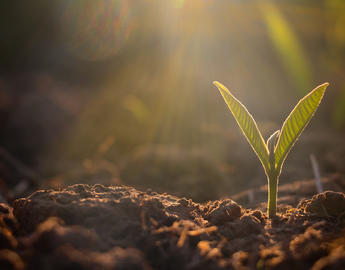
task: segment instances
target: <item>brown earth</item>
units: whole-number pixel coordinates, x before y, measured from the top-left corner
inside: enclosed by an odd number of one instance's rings
[[[315,179],[308,179],[301,181],[295,181],[291,183],[282,185],[279,186],[279,190],[278,203],[281,208],[294,207],[298,205],[299,201],[310,198],[317,193]],[[256,208],[265,209],[267,206],[266,202],[267,200],[267,185],[263,185],[255,189],[250,189],[234,195],[231,198],[242,205],[248,208]],[[341,174],[333,174],[323,178],[322,177],[321,182],[324,190],[330,190],[338,192],[345,192],[345,175]]]
[[[61,190],[38,190],[28,197],[14,201],[11,207],[2,203],[0,207],[0,269],[191,269],[328,269],[345,269],[345,193],[329,191],[309,197],[290,207],[279,205],[280,212],[274,220],[268,219],[263,207],[252,210],[244,208],[231,199],[219,200],[201,204],[182,198],[150,191],[143,192],[127,186],[78,185]]]

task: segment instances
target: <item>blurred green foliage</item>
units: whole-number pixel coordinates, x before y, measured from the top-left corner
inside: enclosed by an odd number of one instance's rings
[[[339,93],[339,96],[336,101],[335,106],[333,113],[333,125],[337,128],[341,128],[344,126],[345,122],[345,87],[344,89],[343,87],[342,92]]]
[[[281,59],[282,63],[285,67],[287,72],[291,75],[291,79],[296,83],[296,87],[304,94],[311,88],[311,70],[306,55],[298,38],[289,24],[275,4],[268,2],[260,3],[259,6],[262,12],[264,20],[267,26],[269,36],[273,44]]]

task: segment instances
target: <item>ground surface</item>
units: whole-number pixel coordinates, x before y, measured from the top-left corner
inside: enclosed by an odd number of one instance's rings
[[[28,197],[14,201],[12,207],[2,204],[0,208],[1,241],[0,260],[1,269],[199,269],[345,269],[345,195],[340,192],[325,192],[299,202],[297,207],[285,207],[282,203],[279,208],[281,212],[272,222],[260,208],[253,210],[246,209],[230,199],[199,204],[186,199],[150,191],[142,192],[130,187],[122,186],[106,187],[102,185],[87,186],[79,184],[59,191],[49,190],[39,190]]]

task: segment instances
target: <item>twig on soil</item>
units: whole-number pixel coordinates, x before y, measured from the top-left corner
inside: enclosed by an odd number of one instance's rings
[[[251,188],[248,192],[248,196],[249,204],[253,204],[254,200],[254,190],[252,189]]]
[[[313,171],[315,178],[316,186],[318,194],[323,192],[323,187],[321,181],[319,166],[314,154],[311,154],[310,157],[311,162]]]
[[[194,230],[188,231],[188,228],[186,227],[183,229],[179,239],[177,243],[178,248],[179,247],[182,247],[184,244],[187,238],[187,236],[197,236],[203,234],[208,234],[210,233],[218,230],[217,226],[210,226],[212,227],[203,228],[196,230]]]
[[[195,236],[206,233],[207,234],[211,233],[212,232],[217,231],[217,226],[210,226],[212,227],[202,228],[198,230],[193,230],[188,232],[188,235],[191,236]]]
[[[182,232],[179,239],[177,243],[177,246],[181,248],[184,244],[187,238],[188,230],[189,229],[185,227],[182,231]]]

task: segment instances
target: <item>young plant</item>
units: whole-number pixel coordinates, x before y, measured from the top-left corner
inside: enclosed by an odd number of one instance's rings
[[[325,83],[315,88],[307,95],[299,101],[284,122],[282,128],[273,133],[265,143],[255,121],[244,105],[240,101],[234,97],[226,87],[215,80],[214,84],[220,92],[244,135],[260,160],[267,176],[268,182],[268,215],[270,219],[275,216],[276,212],[278,185],[279,177],[281,173],[282,166],[289,152],[306,126],[312,118],[322,99],[326,89],[329,84]]]

